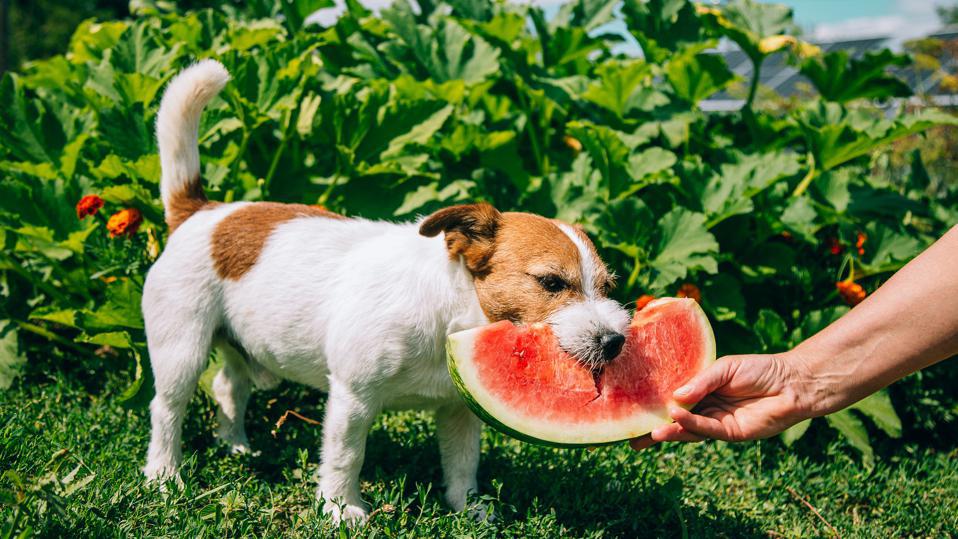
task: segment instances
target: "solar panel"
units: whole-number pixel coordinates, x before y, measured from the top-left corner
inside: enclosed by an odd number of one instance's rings
[[[806,94],[814,89],[810,81],[806,78],[792,65],[788,63],[785,54],[775,54],[764,60],[760,77],[760,84],[785,97],[792,97]],[[941,89],[940,80],[929,71],[911,67],[890,69],[892,73],[902,79],[918,94],[930,95],[940,102],[955,102],[958,98],[954,89]],[[889,46],[889,37],[876,37],[825,43],[816,43],[824,52],[847,51],[850,56],[857,58],[870,51],[878,51]],[[733,43],[724,43],[721,51],[714,53],[722,55],[731,70],[748,81],[752,75],[752,64],[746,55]],[[730,110],[742,106],[742,100],[723,91],[715,94],[702,104],[703,110]],[[938,59],[946,71],[954,73],[958,70],[958,58],[944,51]],[[947,41],[958,40],[958,28],[948,28],[927,36]]]

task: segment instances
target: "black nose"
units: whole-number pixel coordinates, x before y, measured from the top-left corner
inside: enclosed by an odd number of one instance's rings
[[[600,339],[600,343],[604,359],[607,361],[614,359],[621,351],[627,337],[619,333],[610,333],[603,335]]]

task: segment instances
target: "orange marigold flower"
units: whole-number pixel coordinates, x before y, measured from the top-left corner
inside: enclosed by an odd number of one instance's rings
[[[867,295],[864,289],[861,285],[850,280],[836,282],[836,287],[839,293],[847,304],[853,306],[857,305],[863,301]]]
[[[841,243],[838,239],[834,237],[830,237],[827,241],[828,251],[833,255],[839,255],[843,252],[843,247]]]
[[[701,303],[701,292],[699,288],[695,285],[690,283],[685,283],[681,285],[676,294],[676,297],[683,298],[689,298],[694,299],[697,303]]]
[[[76,210],[77,218],[82,220],[88,216],[96,214],[104,205],[103,199],[96,195],[93,194],[87,195],[81,198],[76,205]]]
[[[867,236],[861,232],[857,232],[856,246],[859,256],[863,256],[865,252],[863,246],[867,240]]]
[[[128,208],[120,211],[111,216],[107,223],[107,228],[111,237],[115,238],[119,236],[131,236],[135,234],[142,222],[142,215],[136,208]]]
[[[564,144],[576,153],[580,152],[583,148],[582,143],[577,139],[569,135],[565,135],[563,139]]]
[[[655,299],[655,297],[651,295],[646,294],[639,297],[636,302],[636,311],[639,311],[646,307],[649,303]]]

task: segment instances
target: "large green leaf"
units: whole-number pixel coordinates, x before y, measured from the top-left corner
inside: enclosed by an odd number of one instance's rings
[[[796,174],[799,169],[797,157],[793,154],[782,152],[764,154],[760,153],[742,155],[737,162],[724,164],[719,168],[719,173],[709,176],[704,180],[691,181],[694,195],[700,200],[703,209],[709,217],[709,227],[713,226],[733,216],[751,212],[754,208],[751,199],[771,186],[778,180]],[[697,176],[703,176],[700,171]]]
[[[560,220],[575,223],[584,221],[586,215],[598,206],[602,206],[600,193],[602,189],[600,176],[593,167],[588,154],[582,152],[573,162],[570,169],[549,179],[548,184],[550,197],[555,209],[555,217]],[[626,226],[626,223],[620,223],[619,227]]]
[[[815,243],[815,235],[822,226],[818,219],[818,214],[813,203],[810,198],[806,196],[792,199],[787,206],[781,216],[781,222],[793,233],[801,237],[809,243]]]
[[[622,118],[639,105],[637,91],[651,81],[652,72],[649,64],[639,60],[630,61],[614,61],[605,63],[597,68],[598,78],[581,94],[582,98],[608,110],[618,118]]]
[[[703,270],[709,273],[717,273],[717,262],[715,256],[719,250],[719,246],[713,235],[709,233],[705,225],[706,217],[702,214],[693,212],[677,206],[659,219],[657,244],[649,265],[655,271],[649,286],[659,289],[687,276],[691,270]]]
[[[793,347],[814,335],[848,312],[848,307],[842,306],[836,306],[823,309],[814,310],[807,313],[799,326],[791,334],[789,341],[789,346]]]
[[[638,41],[647,59],[652,62],[663,63],[677,50],[686,44],[696,43],[702,40],[702,26],[696,14],[693,3],[687,0],[625,0],[623,8],[629,30]]]
[[[869,418],[883,431],[889,436],[893,438],[899,438],[902,433],[902,423],[894,408],[886,390],[882,390],[854,404],[850,408],[860,412]]]
[[[26,357],[20,349],[17,328],[10,321],[0,320],[0,390],[4,390],[9,388],[14,380],[21,372],[26,361]]]
[[[806,433],[812,421],[811,419],[806,419],[796,424],[782,432],[781,436],[783,443],[787,446],[791,446]]]
[[[731,0],[720,8],[706,8],[702,10],[715,29],[736,43],[753,61],[758,62],[767,55],[779,49],[771,46],[764,40],[785,34],[793,34],[798,30],[792,20],[792,9],[786,5],[760,2],[755,0]]]
[[[679,98],[693,106],[715,93],[724,89],[733,81],[735,77],[726,64],[723,58],[717,54],[700,53],[693,49],[685,53],[673,56],[666,68],[666,76],[676,94]]]
[[[567,125],[567,131],[581,142],[591,157],[594,165],[606,183],[606,198],[617,196],[631,181],[627,168],[628,158],[630,151],[619,132],[604,126],[597,125],[590,123],[576,121]]]
[[[871,445],[869,436],[866,428],[862,421],[849,410],[842,410],[826,416],[828,424],[843,434],[846,440],[856,449],[861,453],[864,466],[869,469],[874,466],[874,453]]]
[[[861,98],[875,98],[906,97],[911,95],[912,91],[905,82],[886,71],[888,67],[903,67],[909,63],[908,56],[895,54],[886,48],[878,52],[866,52],[860,59],[852,58],[843,50],[832,52],[820,57],[813,57],[804,61],[800,72],[810,80],[821,95],[828,100],[842,103]]]
[[[745,324],[746,312],[746,300],[743,293],[741,284],[735,277],[728,273],[721,272],[708,278],[702,287],[702,300],[704,309],[717,321],[738,321]]]
[[[879,147],[907,136],[919,133],[937,125],[958,125],[958,118],[939,112],[924,112],[919,114],[906,116],[898,120],[871,119],[850,114],[837,104],[821,102],[805,111],[799,118],[800,123],[810,151],[814,156],[816,166],[825,171],[830,170],[851,160],[868,154]]]
[[[391,44],[385,51],[402,68],[402,55],[408,53],[432,79],[441,82],[452,80],[462,80],[468,83],[479,82],[499,69],[499,50],[493,47],[480,37],[471,34],[459,24],[451,19],[446,20],[440,27],[434,30],[416,22],[415,15],[407,3],[399,2],[382,11],[383,18],[400,38],[402,46],[397,43]]]
[[[786,348],[787,328],[785,321],[776,312],[769,309],[761,309],[755,322],[753,328],[761,343],[763,352],[778,352],[782,351]]]

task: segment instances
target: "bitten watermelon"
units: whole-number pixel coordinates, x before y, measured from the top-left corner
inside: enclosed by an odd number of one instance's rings
[[[518,326],[506,321],[449,335],[447,345],[449,370],[453,380],[471,409],[489,424],[517,438],[534,443],[557,446],[600,445],[622,441],[648,433],[656,427],[670,422],[668,407],[675,404],[671,397],[672,392],[716,359],[714,336],[706,315],[693,299],[664,298],[653,301],[635,314],[622,352],[598,373],[593,372],[562,350],[547,324]]]

